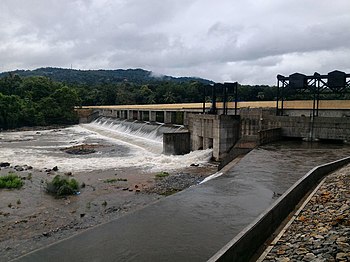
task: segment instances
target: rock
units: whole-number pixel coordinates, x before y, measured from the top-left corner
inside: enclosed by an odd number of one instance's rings
[[[336,256],[336,260],[339,261],[347,261],[347,257],[348,258],[350,257],[350,253],[346,253],[340,252],[342,253],[337,253]]]
[[[193,163],[189,165],[192,167],[198,167],[200,165],[198,164]]]
[[[72,172],[68,172],[64,173],[64,175],[68,176],[72,176]]]
[[[51,169],[56,172],[57,170],[58,172],[58,167],[56,166]]]
[[[50,233],[48,232],[43,232],[42,235],[46,237],[49,237],[50,235]]]
[[[80,218],[83,218],[85,215],[85,213],[81,213],[80,216]]]
[[[312,253],[308,253],[304,256],[303,261],[312,261],[317,257]]]
[[[15,165],[17,166],[14,167],[15,170],[19,172],[24,171],[24,168],[20,166]]]
[[[10,165],[10,163],[6,162],[0,162],[0,167],[9,167]]]
[[[290,260],[290,259],[286,257],[282,257],[280,258],[276,258],[276,261],[281,262],[289,262]]]

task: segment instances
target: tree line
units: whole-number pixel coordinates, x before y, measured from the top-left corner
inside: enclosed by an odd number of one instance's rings
[[[54,82],[45,77],[34,77],[22,78],[17,75],[11,74],[0,79],[0,129],[9,129],[24,126],[39,126],[57,124],[71,124],[76,123],[77,117],[74,111],[74,106],[79,105],[81,101],[75,89],[73,89],[59,82]]]
[[[9,129],[24,126],[39,126],[57,124],[72,124],[77,123],[77,117],[73,107],[77,106],[100,105],[147,104],[182,103],[190,103],[201,102],[205,99],[210,102],[210,97],[203,98],[204,82],[188,79],[188,81],[179,81],[163,80],[148,82],[136,83],[126,80],[115,82],[91,84],[81,83],[67,83],[56,81],[44,76],[32,76],[22,77],[14,73],[9,73],[0,79],[0,129]],[[274,100],[276,96],[276,87],[264,86],[239,86],[238,97],[240,101]],[[233,97],[228,98],[233,100]]]

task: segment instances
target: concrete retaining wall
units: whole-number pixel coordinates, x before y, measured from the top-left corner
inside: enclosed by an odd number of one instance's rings
[[[191,134],[191,150],[197,150],[202,149],[213,148],[213,158],[218,161],[222,160],[239,139],[240,133],[240,124],[239,117],[235,116],[221,115],[199,114],[187,114],[188,124],[188,128]]]
[[[99,115],[99,111],[94,110],[90,109],[79,109],[75,111],[77,112],[79,119],[79,123],[88,123],[92,121],[98,117]]]
[[[234,238],[218,252],[208,260],[209,262],[220,261],[226,261],[245,262],[250,260],[255,253],[275,231],[282,222],[294,209],[300,201],[312,188],[316,186],[323,177],[329,173],[349,163],[350,163],[350,157],[348,157],[343,159],[315,167],[299,180],[288,190],[271,206],[254,221]]]
[[[346,117],[317,117],[313,118],[307,117],[277,116],[268,116],[265,120],[269,128],[278,126],[282,128],[282,136],[289,137],[294,137],[305,138],[309,140],[322,139],[337,140],[341,140],[350,141],[350,118]]]
[[[218,170],[220,170],[233,160],[239,156],[242,155],[246,154],[252,150],[254,148],[232,148],[227,155],[220,163],[218,167]]]
[[[190,152],[190,133],[188,132],[179,132],[175,133],[164,133],[163,136],[163,153],[167,155],[181,155],[186,154]]]
[[[258,141],[259,145],[261,145],[281,140],[282,136],[282,129],[280,128],[271,128],[269,129],[265,129],[258,132],[259,139]]]

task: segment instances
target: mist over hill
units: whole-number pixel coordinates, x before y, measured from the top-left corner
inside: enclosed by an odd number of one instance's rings
[[[0,78],[12,74],[16,74],[22,77],[37,76],[42,76],[50,78],[52,80],[69,84],[78,84],[93,85],[105,83],[106,84],[124,82],[131,82],[137,84],[146,84],[163,81],[178,83],[185,83],[194,81],[206,84],[215,83],[210,80],[194,77],[176,77],[164,75],[157,75],[150,71],[142,69],[127,69],[105,70],[81,70],[47,67],[44,68],[40,68],[33,70],[18,70],[0,73]]]

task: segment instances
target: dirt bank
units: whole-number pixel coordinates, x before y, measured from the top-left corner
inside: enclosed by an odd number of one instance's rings
[[[46,181],[51,181],[54,176],[61,173],[58,166],[58,171],[38,170],[22,166],[15,167],[15,162],[8,167],[1,167],[0,175],[5,175],[10,172],[19,175],[24,180],[24,186],[20,189],[0,189],[0,248],[0,261],[7,261],[24,254],[97,225],[117,218],[128,213],[144,207],[170,194],[181,190],[199,182],[207,176],[215,172],[216,168],[214,165],[209,165],[188,168],[174,172],[169,171],[169,176],[163,177],[157,177],[157,173],[147,173],[140,169],[124,169],[102,170],[69,174],[77,180],[81,186],[82,182],[86,186],[80,189],[80,194],[57,199],[45,192]]]

